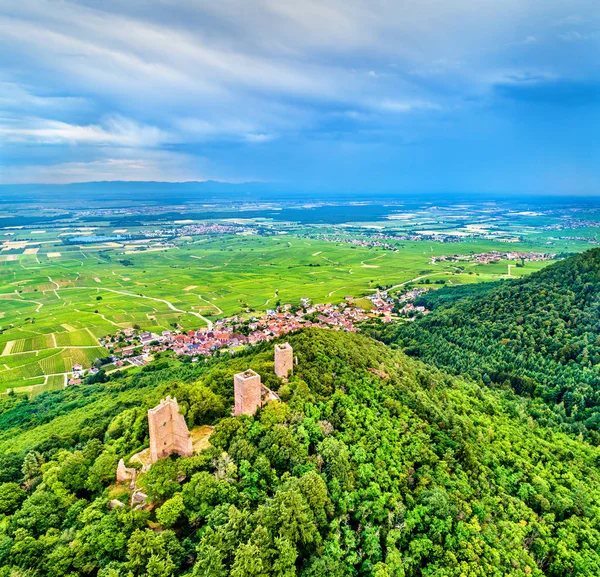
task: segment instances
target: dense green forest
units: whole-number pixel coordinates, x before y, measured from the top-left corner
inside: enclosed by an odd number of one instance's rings
[[[180,575],[209,576],[457,576],[600,575],[600,449],[543,425],[528,415],[531,401],[506,390],[496,390],[442,373],[364,336],[342,332],[309,330],[289,336],[299,361],[294,377],[285,385],[273,376],[272,343],[196,366],[163,359],[132,375],[115,377],[107,383],[81,386],[29,400],[9,395],[0,405],[0,576],[166,577]],[[128,488],[114,483],[117,459],[127,458],[149,444],[146,411],[167,394],[176,395],[189,426],[215,424],[209,448],[190,458],[173,457],[157,462],[139,481],[149,496],[150,507],[129,507]],[[278,389],[283,402],[272,402],[252,417],[230,418],[233,373],[251,366],[271,388]],[[109,507],[112,499],[120,499],[126,506]]]
[[[426,362],[457,374],[469,375],[482,383],[510,387],[516,392],[542,401],[534,411],[544,423],[587,435],[599,444],[600,435],[600,249],[594,249],[550,266],[523,279],[493,284],[485,288],[445,288],[425,296],[418,304],[424,304],[434,312],[412,323],[368,327],[367,332],[387,343],[395,343],[403,347],[408,354],[419,357]]]

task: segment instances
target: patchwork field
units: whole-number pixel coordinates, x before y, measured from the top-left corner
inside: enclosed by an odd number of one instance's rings
[[[45,389],[62,385],[73,364],[80,363],[85,367],[108,352],[98,344],[98,339],[121,328],[137,326],[155,332],[174,327],[186,329],[209,325],[219,317],[264,310],[283,302],[297,303],[304,296],[316,302],[338,302],[348,295],[362,297],[384,286],[400,290],[409,283],[419,285],[435,283],[460,284],[508,278],[510,264],[510,277],[528,274],[545,266],[547,262],[526,263],[525,268],[506,261],[493,264],[431,262],[432,256],[486,252],[493,250],[546,250],[550,237],[533,236],[526,242],[506,244],[493,240],[468,239],[459,243],[418,241],[394,242],[399,251],[308,238],[316,229],[296,225],[274,236],[223,235],[183,236],[165,243],[144,239],[126,245],[116,242],[63,243],[64,236],[74,235],[73,230],[62,228],[11,232],[12,238],[2,244],[0,268],[0,391],[17,387]],[[105,225],[104,231],[92,223],[85,230],[80,228],[78,234],[87,239],[93,233],[107,237],[122,229]],[[431,220],[422,225],[428,229],[445,228]],[[480,230],[482,225],[463,225],[464,231]],[[336,231],[346,235],[354,225],[345,225]],[[389,221],[395,227],[404,226],[402,219]],[[332,232],[331,225],[325,225],[316,232]]]

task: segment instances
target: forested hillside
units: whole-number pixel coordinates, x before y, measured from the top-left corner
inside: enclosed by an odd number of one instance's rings
[[[423,302],[435,311],[414,323],[372,328],[368,332],[387,343],[398,343],[410,354],[457,374],[468,374],[484,383],[509,386],[519,394],[542,400],[553,410],[547,423],[562,426],[573,432],[584,432],[600,442],[600,291],[600,249],[594,249],[550,266],[521,280],[509,281],[494,285],[489,290],[443,289],[427,297]]]
[[[447,376],[361,335],[312,329],[289,337],[299,360],[295,376],[285,385],[272,376],[272,344],[230,358],[211,361],[206,367],[161,360],[133,376],[122,376],[102,385],[82,386],[28,400],[8,398],[1,405],[0,576],[212,576],[457,576],[600,575],[600,449],[539,424],[528,416],[526,399]],[[157,463],[141,478],[152,506],[130,509],[126,487],[114,485],[116,463],[148,445],[146,410],[167,393],[177,396],[189,426],[216,423],[209,448],[191,458],[167,458]],[[285,402],[269,404],[253,417],[229,418],[232,395],[232,374],[249,366],[259,372]],[[108,507],[115,497],[128,505]]]

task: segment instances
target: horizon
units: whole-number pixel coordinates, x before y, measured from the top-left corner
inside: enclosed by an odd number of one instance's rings
[[[103,3],[101,8],[86,0],[70,0],[57,5],[46,0],[27,0],[17,5],[5,2],[0,17],[0,112],[0,184],[66,184],[92,182],[195,182],[260,183],[294,190],[432,194],[437,193],[563,195],[590,196],[600,194],[600,148],[595,129],[600,122],[600,67],[594,55],[600,47],[600,15],[591,0],[576,0],[567,6],[558,0],[543,3],[504,0],[487,8],[472,0],[460,0],[441,6],[429,0],[418,6],[334,0],[278,3],[266,0],[217,6],[203,0],[167,6],[159,2]]]
[[[225,203],[238,201],[247,196],[247,202],[278,202],[283,204],[297,202],[309,202],[314,205],[332,203],[351,204],[355,202],[362,204],[376,204],[382,201],[401,204],[405,202],[420,202],[428,205],[433,202],[458,201],[470,202],[481,201],[485,203],[512,202],[527,204],[548,201],[600,201],[600,194],[581,192],[574,193],[509,191],[489,193],[474,191],[458,191],[441,190],[421,191],[417,190],[343,189],[301,186],[259,181],[235,182],[210,179],[199,181],[113,180],[84,181],[65,183],[0,183],[0,188],[6,196],[0,200],[0,204],[10,202],[10,194],[21,194],[25,191],[38,195],[51,204],[55,199],[46,197],[58,191],[77,191],[82,194],[94,194],[100,192],[105,195],[111,191],[117,199],[120,194],[139,189],[158,195],[152,201],[172,204],[171,200],[180,200],[185,203],[206,201],[202,194],[225,194],[232,195],[226,199],[219,197],[212,198],[211,202]],[[198,196],[173,199],[168,193],[170,189],[179,187],[185,189],[185,194]],[[28,198],[20,198],[21,203],[27,202]]]

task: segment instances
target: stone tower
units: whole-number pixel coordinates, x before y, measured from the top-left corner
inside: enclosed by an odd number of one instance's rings
[[[150,450],[152,463],[173,453],[188,457],[193,455],[192,440],[184,418],[179,412],[179,407],[176,399],[168,396],[158,405],[148,411],[148,416],[150,439]]]
[[[262,399],[262,388],[260,375],[250,369],[234,375],[234,415],[237,416],[242,414],[253,415],[261,405]]]
[[[289,343],[282,344],[276,344],[274,348],[275,354],[274,362],[275,364],[275,374],[282,379],[286,379],[293,370],[293,349]]]

